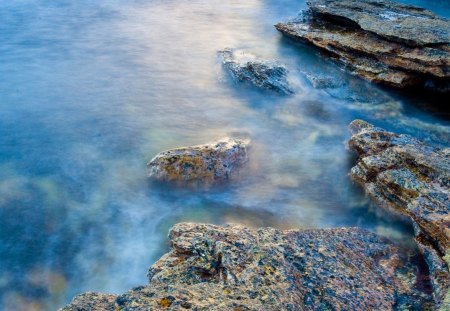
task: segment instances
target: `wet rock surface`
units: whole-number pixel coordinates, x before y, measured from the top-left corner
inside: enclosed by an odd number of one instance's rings
[[[436,91],[445,92],[450,91],[450,22],[435,15],[427,10],[390,1],[378,0],[374,1],[332,0],[316,0],[308,2],[309,9],[296,21],[278,24],[274,26],[286,36],[311,44],[323,50],[343,64],[353,73],[367,80],[400,88],[418,86]]]
[[[436,148],[407,135],[399,135],[374,126],[362,120],[355,120],[350,125],[350,129],[353,135],[349,142],[349,147],[357,153],[359,157],[357,164],[351,170],[352,177],[361,184],[372,197],[383,206],[409,216],[413,221],[416,233],[416,239],[424,255],[430,269],[436,302],[442,305],[444,309],[450,307],[450,152],[450,148]]]
[[[162,152],[155,156],[147,165],[149,171],[148,176],[153,180],[172,182],[198,182],[208,184],[221,180],[225,180],[230,178],[237,173],[238,169],[248,161],[248,153],[247,151],[250,140],[246,139],[237,139],[226,137],[213,143],[201,145],[173,149]]]
[[[222,58],[223,65],[235,81],[247,83],[256,87],[276,92],[282,94],[291,94],[293,92],[287,80],[287,71],[284,66],[274,61],[260,59],[255,56],[248,53],[234,51],[233,49],[225,49],[218,52],[219,56]]]
[[[239,226],[220,226],[186,223],[174,225],[169,234],[171,250],[152,266],[148,273],[150,285],[138,287],[116,298],[114,302],[95,310],[138,310],[158,310],[162,309],[177,310],[189,309],[196,310],[393,310],[419,310],[430,307],[427,295],[415,289],[416,271],[403,260],[401,251],[387,240],[365,230],[354,228],[297,230],[282,231],[270,228],[251,229]],[[63,311],[80,310],[93,293],[76,297]]]

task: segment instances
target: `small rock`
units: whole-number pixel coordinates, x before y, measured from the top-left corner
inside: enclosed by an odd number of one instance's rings
[[[149,172],[148,176],[153,179],[161,181],[177,181],[182,182],[199,181],[208,184],[218,180],[225,180],[231,178],[241,166],[247,162],[248,158],[247,150],[250,141],[247,139],[234,139],[227,137],[213,143],[195,146],[178,148],[162,152],[155,156],[147,165]]]
[[[259,88],[274,91],[283,94],[289,94],[293,93],[287,80],[287,71],[285,67],[273,61],[263,60],[259,59],[252,55],[241,53],[239,54],[231,49],[225,49],[217,53],[222,57],[224,67],[229,71],[231,75],[236,81],[249,83]]]

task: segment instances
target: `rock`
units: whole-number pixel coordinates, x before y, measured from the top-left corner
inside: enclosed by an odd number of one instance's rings
[[[392,133],[361,120],[355,120],[350,125],[350,129],[353,135],[349,142],[349,147],[357,153],[359,157],[357,164],[351,170],[352,177],[358,182],[363,185],[367,192],[383,206],[409,216],[415,225],[416,239],[425,256],[431,273],[436,303],[449,303],[450,293],[450,149],[433,147],[409,136]]]
[[[358,27],[368,32],[374,33],[384,38],[413,46],[419,46],[448,44],[450,39],[450,23],[447,19],[440,18],[431,12],[422,8],[387,0],[309,0],[308,4],[310,9],[314,14],[319,15]]]
[[[60,311],[117,311],[114,306],[117,295],[97,293],[93,292],[88,292],[79,295],[74,298],[70,305],[67,306],[60,309]]]
[[[337,88],[342,86],[345,85],[345,82],[335,77],[317,74],[309,73],[305,73],[305,75],[308,80],[314,88],[318,89],[322,89]]]
[[[235,139],[227,137],[210,144],[178,148],[162,152],[155,156],[147,165],[149,172],[148,176],[153,179],[161,181],[171,181],[186,182],[197,181],[208,184],[220,180],[225,180],[231,178],[241,166],[247,162],[248,157],[247,152],[248,146],[250,141],[246,139]]]
[[[241,82],[246,82],[259,88],[274,91],[283,94],[289,94],[293,93],[287,80],[287,71],[285,67],[275,62],[266,60],[262,60],[248,53],[237,53],[231,49],[226,49],[218,52],[222,58],[224,67],[228,70],[234,80]]]
[[[387,240],[365,230],[354,228],[299,230],[282,231],[271,228],[250,229],[240,226],[220,226],[186,223],[174,225],[169,234],[171,250],[152,266],[148,273],[149,285],[138,287],[118,297],[112,305],[118,310],[181,310],[185,309],[200,310],[396,310],[417,310],[428,307],[427,296],[414,288],[415,277],[412,268],[402,260],[402,252]],[[64,311],[77,310],[83,299],[77,298]]]
[[[449,34],[450,22],[436,16],[432,13],[423,9],[390,1],[380,0],[369,1],[343,0],[311,0],[308,4],[310,9],[297,21],[276,24],[275,27],[286,36],[311,44],[323,50],[343,64],[353,73],[367,80],[400,88],[418,86],[442,92],[450,92],[450,39]]]

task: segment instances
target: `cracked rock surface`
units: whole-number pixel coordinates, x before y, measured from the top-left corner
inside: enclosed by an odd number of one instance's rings
[[[386,239],[362,229],[351,228],[297,230],[282,231],[271,228],[250,229],[242,226],[231,225],[223,227],[211,225],[188,223],[179,223],[172,228],[169,234],[171,250],[153,265],[148,272],[149,285],[135,288],[122,295],[118,295],[113,302],[105,303],[107,299],[103,299],[96,311],[111,310],[181,310],[185,309],[198,310],[397,310],[420,310],[431,307],[428,296],[415,288],[417,271],[403,260],[404,253]],[[82,306],[90,296],[100,294],[87,293],[74,299],[63,311],[83,310]]]
[[[359,157],[357,164],[351,170],[352,177],[358,182],[363,185],[366,190],[380,205],[409,216],[414,223],[417,242],[424,255],[429,267],[436,302],[442,305],[444,310],[450,307],[450,154],[450,148],[439,148],[428,145],[410,136],[392,133],[361,120],[355,120],[350,125],[350,129],[353,135],[349,142],[349,147],[357,153]]]
[[[310,0],[308,4],[308,9],[299,20],[274,25],[283,34],[294,39],[309,43],[327,52],[330,56],[346,66],[351,72],[367,80],[400,88],[418,86],[440,92],[450,92],[450,22],[435,15],[431,12],[421,8],[384,0],[363,1],[349,0]]]

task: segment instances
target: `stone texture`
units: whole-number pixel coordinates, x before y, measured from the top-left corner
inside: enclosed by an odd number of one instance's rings
[[[60,309],[60,311],[116,311],[115,304],[115,300],[117,299],[117,295],[97,293],[93,292],[88,292],[79,295],[74,298],[70,305],[67,306]]]
[[[185,309],[200,310],[398,310],[421,310],[429,307],[426,295],[414,289],[415,271],[403,261],[402,251],[383,238],[361,229],[347,228],[280,231],[272,228],[251,229],[239,226],[220,226],[186,223],[174,225],[169,234],[171,250],[152,266],[148,273],[149,285],[138,287],[118,297],[112,305],[117,310],[181,310]],[[77,299],[63,311],[76,310],[88,296]]]
[[[351,170],[352,177],[365,187],[366,191],[383,206],[409,216],[413,220],[418,244],[425,256],[431,273],[436,301],[450,308],[450,174],[450,149],[433,147],[409,136],[392,133],[361,120],[355,120],[350,125],[350,129],[353,135],[349,142],[349,147],[357,153],[359,157],[357,164]]]
[[[227,137],[210,144],[178,148],[162,152],[155,156],[147,165],[149,172],[149,177],[155,180],[173,182],[199,182],[207,184],[220,180],[225,180],[231,178],[242,165],[246,163],[248,159],[247,150],[250,140],[246,139],[235,139]]]
[[[310,10],[315,14],[320,15],[359,27],[363,30],[374,33],[385,38],[415,46],[446,44],[450,43],[450,22],[437,16],[428,10],[410,5],[386,0],[310,0],[308,3]]]
[[[309,11],[296,21],[278,24],[274,26],[286,36],[311,44],[323,50],[343,64],[353,73],[367,80],[400,88],[417,86],[447,93],[450,89],[450,48],[448,35],[450,23],[433,15],[432,13],[422,9],[409,6],[399,5],[389,1],[318,0],[309,2]],[[427,19],[418,13],[414,15],[410,11],[421,12]],[[423,40],[434,42],[425,44]],[[416,31],[412,31],[413,27],[418,27]],[[391,18],[389,14],[396,16]]]
[[[260,59],[255,56],[248,53],[241,52],[237,52],[231,49],[225,49],[218,52],[222,59],[224,67],[228,70],[234,80],[247,83],[255,86],[259,88],[269,90],[283,94],[289,94],[293,93],[287,80],[287,71],[285,67],[273,61],[264,60]]]

